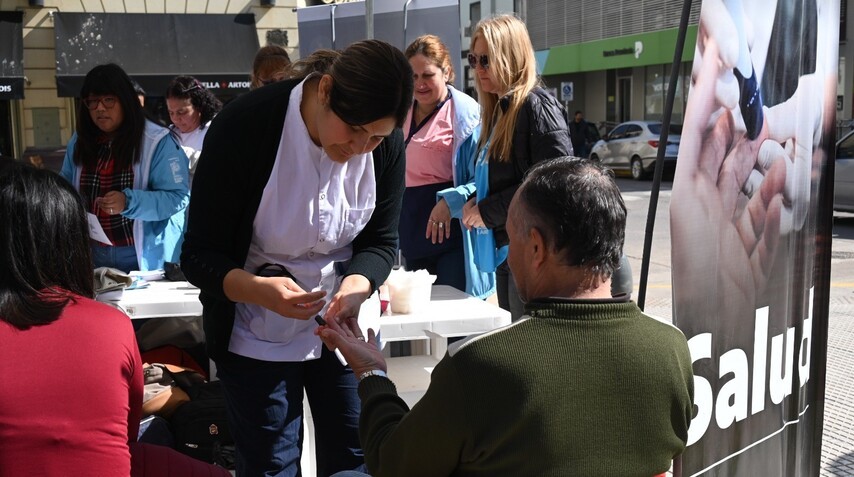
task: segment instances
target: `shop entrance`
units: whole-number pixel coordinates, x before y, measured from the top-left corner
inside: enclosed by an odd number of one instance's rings
[[[0,100],[0,155],[5,156],[13,156],[13,143],[12,128],[11,105],[10,101],[6,100]]]
[[[632,81],[632,77],[618,77],[617,110],[617,122],[625,122],[633,119],[631,116],[631,103]]]

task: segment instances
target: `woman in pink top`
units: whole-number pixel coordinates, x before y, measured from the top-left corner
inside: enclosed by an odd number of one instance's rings
[[[404,53],[412,66],[415,83],[414,102],[404,123],[404,136],[406,140],[406,185],[399,228],[400,248],[409,270],[425,269],[437,276],[436,284],[447,284],[483,299],[494,292],[495,285],[494,273],[480,273],[473,264],[472,233],[462,228],[459,223],[463,206],[473,193],[474,156],[480,129],[480,107],[473,99],[453,88],[454,73],[448,50],[438,37],[425,34],[412,42]]]

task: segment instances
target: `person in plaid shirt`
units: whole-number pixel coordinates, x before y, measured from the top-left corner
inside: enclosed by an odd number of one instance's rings
[[[180,254],[185,216],[184,211],[189,202],[188,159],[167,129],[147,120],[128,76],[117,64],[95,66],[86,76],[81,92],[76,132],[69,142],[60,174],[80,192],[88,211],[97,217],[110,243],[91,242],[94,267],[108,266],[124,271],[161,269],[166,261],[177,262]]]

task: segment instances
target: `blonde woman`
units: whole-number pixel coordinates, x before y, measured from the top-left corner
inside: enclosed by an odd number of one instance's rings
[[[508,236],[505,228],[508,207],[527,170],[536,163],[547,159],[574,155],[562,105],[543,89],[537,73],[533,48],[525,24],[513,15],[501,15],[479,21],[473,34],[468,61],[475,74],[475,83],[481,110],[482,130],[478,146],[475,183],[477,190],[476,197],[467,202],[463,211],[463,225],[478,232],[475,251],[478,267],[484,272],[495,266],[499,306],[511,312],[514,322],[523,315],[523,305],[516,290],[512,275],[505,261]],[[489,247],[491,240],[495,246]]]

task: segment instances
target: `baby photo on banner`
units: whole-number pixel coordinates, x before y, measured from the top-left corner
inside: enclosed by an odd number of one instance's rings
[[[832,212],[825,188],[832,186],[832,175],[825,171],[835,146],[840,0],[703,0],[689,95],[671,198],[672,277],[674,322],[688,337],[695,376],[695,410],[682,463],[682,475],[761,476],[818,476],[820,454],[812,450],[821,437],[824,355],[813,351],[816,324],[827,323],[827,304],[829,285],[816,279],[829,251],[829,237],[822,237],[820,223]]]

